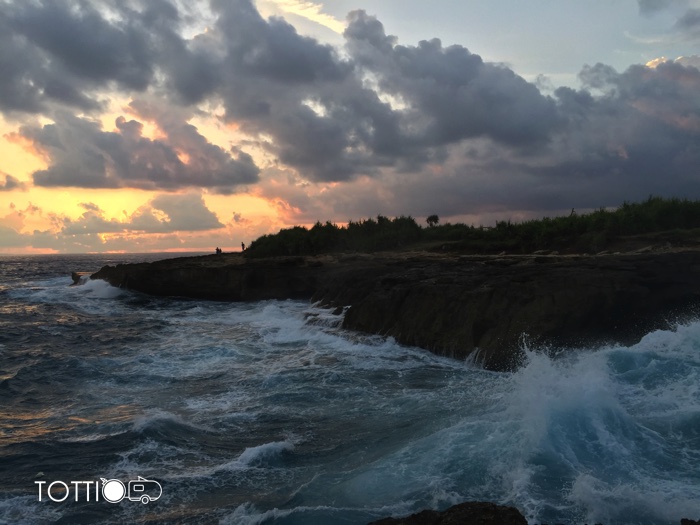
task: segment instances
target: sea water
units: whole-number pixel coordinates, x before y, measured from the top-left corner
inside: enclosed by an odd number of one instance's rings
[[[100,280],[70,287],[72,270],[98,270],[103,264],[163,258],[159,256],[3,256],[0,260],[0,524],[82,523],[301,524],[363,524],[388,515],[402,516],[426,508],[443,509],[462,501],[481,500],[516,506],[531,523],[678,524],[681,517],[700,519],[700,322],[691,322],[649,334],[635,345],[572,350],[529,348],[527,363],[515,373],[488,372],[471,363],[444,358],[382,338],[341,330],[338,317],[305,301],[228,303],[152,297],[115,288]],[[163,489],[158,498],[145,504],[125,497],[115,504],[105,500],[100,480],[119,480],[128,492],[139,478],[155,482]],[[74,481],[89,481],[92,485],[70,485]]]

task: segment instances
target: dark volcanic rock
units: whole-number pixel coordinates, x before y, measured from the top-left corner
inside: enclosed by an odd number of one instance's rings
[[[167,259],[151,263],[121,264],[115,267],[107,266],[91,276],[92,279],[104,279],[114,286],[131,289],[154,295],[179,296],[214,300],[247,301],[294,298],[309,299],[316,288],[317,269],[309,265],[306,260],[300,257],[273,258],[258,260],[251,264],[237,254]]]
[[[422,347],[440,354],[462,359],[478,348],[478,357],[488,368],[509,369],[517,366],[523,341],[538,345],[585,346],[610,342],[633,344],[651,330],[668,326],[663,317],[685,313],[700,302],[700,252],[672,254],[573,258],[522,258],[517,264],[505,265],[494,260],[466,258],[404,268],[371,283],[355,283],[351,305],[343,322],[346,328],[393,336],[402,343]]]
[[[442,512],[426,510],[404,518],[387,518],[372,522],[368,525],[527,525],[526,519],[514,507],[500,506],[492,503],[478,502],[468,502],[453,506]]]
[[[386,254],[307,258],[295,257],[248,260],[237,254],[174,259],[151,263],[105,267],[91,277],[145,293],[221,300],[312,299],[329,306],[349,306],[343,322],[344,328],[395,337],[401,343],[421,347],[442,355],[463,359],[478,351],[478,358],[486,368],[502,370],[515,368],[522,357],[523,340],[535,345],[582,346],[604,343],[635,343],[650,330],[667,327],[680,314],[686,314],[700,303],[700,251],[591,257],[555,256],[452,256],[421,254]]]

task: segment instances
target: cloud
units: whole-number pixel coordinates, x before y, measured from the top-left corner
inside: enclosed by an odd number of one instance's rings
[[[700,9],[696,8],[692,9],[688,9],[683,16],[679,18],[675,25],[675,29],[679,31],[682,34],[689,38],[695,39],[700,38]]]
[[[10,227],[0,224],[0,247],[5,248],[18,248],[26,246],[28,244],[26,239],[23,235],[19,233],[14,229]]]
[[[18,111],[35,113],[47,109],[46,100],[54,100],[61,103],[84,109],[91,109],[97,107],[97,103],[85,95],[71,80],[69,75],[64,75],[61,66],[53,67],[42,50],[30,42],[18,29],[17,20],[12,16],[17,8],[15,4],[3,3],[0,9],[0,69],[3,73],[0,77],[0,110],[8,112]]]
[[[55,117],[55,122],[39,127],[25,124],[19,132],[48,158],[49,166],[33,173],[34,185],[47,187],[128,188],[155,190],[163,189],[172,191],[187,187],[207,188],[220,193],[232,193],[239,186],[256,182],[259,170],[249,155],[241,151],[229,152],[208,142],[191,123],[170,122],[165,129],[167,136],[162,139],[150,139],[142,135],[143,126],[141,122],[120,117],[115,121],[116,131],[104,131],[100,123],[86,118],[77,117],[67,112],[60,112]]]
[[[620,73],[608,67],[598,65],[583,70],[584,84],[602,93],[595,98],[586,88],[577,91],[561,87],[557,92],[560,113],[567,118],[567,126],[552,143],[542,165],[520,165],[527,173],[536,177],[537,190],[528,192],[555,201],[569,200],[573,205],[590,207],[616,205],[625,200],[640,200],[651,194],[674,196],[700,195],[700,180],[694,175],[700,156],[700,71],[677,63],[663,63],[654,69],[639,65]],[[542,199],[534,199],[532,206],[542,205]]]
[[[410,173],[387,169],[382,177],[364,178],[356,184],[317,185],[307,188],[295,181],[285,183],[285,176],[265,174],[259,187],[266,199],[280,198],[279,208],[290,223],[330,219],[342,221],[360,216],[413,214],[421,217],[437,212],[441,217],[509,215],[516,212],[524,217],[567,209],[586,209],[617,205],[627,200],[643,200],[651,194],[667,196],[700,196],[700,178],[696,175],[700,160],[700,70],[669,61],[655,67],[634,66],[621,73],[607,66],[595,65],[582,70],[585,87],[580,89],[560,88],[555,92],[557,114],[564,123],[555,129],[547,145],[530,152],[504,148],[488,138],[472,139],[448,148],[446,157],[439,162],[428,163],[422,171]]]
[[[79,219],[75,220],[66,217],[62,219],[63,226],[59,232],[64,235],[85,235],[123,232],[128,229],[128,225],[115,220],[107,220],[102,216],[102,212],[98,210],[87,210]]]
[[[115,219],[106,219],[102,210],[96,205],[92,203],[80,203],[85,210],[81,217],[75,220],[66,217],[60,218],[60,233],[66,235],[84,235],[133,232],[150,233],[192,232],[213,230],[225,227],[212,212],[207,208],[200,194],[194,193],[179,195],[159,195],[141,207],[123,222]]]
[[[345,27],[342,21],[334,17],[322,12],[323,6],[317,3],[301,0],[272,0],[276,5],[286,13],[297,15],[317,23],[339,34],[343,32]]]
[[[97,205],[93,203],[79,203],[79,206],[88,211],[99,212],[101,212],[101,208]]]
[[[508,147],[530,148],[546,142],[558,123],[554,101],[507,68],[487,63],[461,46],[442,47],[438,40],[425,41],[416,46],[398,46],[395,38],[386,35],[380,22],[361,11],[351,13],[345,34],[348,60],[343,59],[330,47],[298,34],[293,27],[280,19],[263,20],[248,0],[216,2],[215,9],[220,16],[216,27],[226,42],[225,76],[221,89],[228,119],[240,125],[242,130],[254,136],[269,136],[272,140],[262,143],[282,164],[293,167],[305,178],[318,182],[349,180],[362,175],[376,175],[385,167],[413,170],[444,157],[444,147],[465,139],[485,136]]]
[[[638,0],[639,9],[642,14],[648,15],[674,7],[683,7],[688,5],[688,0]]]
[[[554,101],[542,95],[537,88],[505,67],[484,62],[479,55],[470,53],[465,47],[455,45],[444,48],[439,39],[420,42],[418,46],[403,46],[395,44],[396,38],[386,35],[380,21],[362,11],[354,11],[348,16],[349,24],[345,34],[349,51],[359,65],[376,78],[380,90],[404,102],[411,109],[403,112],[403,125],[410,140],[425,146],[451,144],[467,138],[488,137],[507,146],[530,146],[548,139],[558,122]]]
[[[223,228],[224,226],[218,219],[215,214],[207,208],[200,194],[191,193],[182,195],[161,195],[155,198],[146,206],[141,208],[131,217],[129,229],[150,232],[201,231]]]
[[[688,56],[680,56],[670,62],[679,64],[687,67],[688,66],[695,67],[696,69],[700,69],[700,56],[696,55],[692,55]],[[660,57],[648,61],[645,65],[648,67],[654,68],[663,63],[671,61],[665,57]]]
[[[344,180],[369,169],[370,158],[355,147],[358,123],[343,100],[348,96],[361,97],[365,95],[350,63],[341,60],[331,46],[321,44],[311,38],[299,35],[291,25],[279,18],[263,19],[248,0],[238,0],[231,2],[214,2],[215,9],[219,16],[216,29],[222,36],[228,51],[223,68],[226,76],[220,90],[226,111],[226,118],[237,123],[243,131],[255,137],[271,137],[272,141],[263,141],[262,145],[283,163],[293,166],[310,179],[319,180]],[[319,114],[308,105],[308,101],[330,109],[327,115]]]
[[[139,17],[121,18],[115,23],[108,22],[94,6],[87,2],[71,2],[51,0],[37,3],[30,2],[14,3],[9,17],[18,32],[53,59],[53,63],[62,66],[69,73],[83,80],[99,83],[114,80],[126,87],[139,90],[145,89],[153,73],[152,57],[145,32],[139,26]]]
[[[72,219],[63,215],[50,214],[52,227],[25,233],[28,215],[47,215],[39,207],[29,204],[23,211],[11,204],[9,214],[0,218],[0,249],[26,249],[52,250],[73,253],[116,250],[137,251],[160,251],[177,248],[193,251],[200,250],[208,251],[216,245],[236,250],[242,239],[252,239],[277,229],[268,223],[251,225],[240,216],[224,225],[206,206],[200,194],[188,193],[183,195],[163,194],[155,197],[123,220],[106,219],[100,207],[89,202],[79,204],[85,210],[79,218]]]
[[[238,224],[249,224],[251,221],[248,219],[244,218],[242,214],[237,212],[233,212],[232,215],[232,219],[233,223]]]
[[[700,38],[700,10],[697,3],[689,0],[638,0],[640,13],[644,15],[650,15],[667,10],[671,12],[677,19],[670,32],[674,34],[676,41],[679,37],[689,40],[694,41]],[[656,38],[648,41],[652,44],[662,42],[664,38]],[[640,41],[645,42],[641,38]]]
[[[700,70],[700,55],[691,55],[689,56],[681,56],[675,59],[674,62],[685,66],[691,66],[696,68]]]
[[[216,83],[218,64],[212,57],[216,56],[212,42],[203,34],[187,40],[180,34],[186,21],[177,6],[169,0],[158,0],[106,3],[95,0],[39,0],[32,2],[2,0],[0,4],[0,68],[3,72],[0,81],[0,110],[35,113],[48,111],[55,105],[66,106],[85,111],[102,110],[105,90],[139,94],[160,83],[159,73],[165,74],[167,83],[175,87],[186,103],[198,102],[208,93],[208,87]]]
[[[22,191],[26,190],[26,184],[20,181],[15,177],[0,171],[0,192],[7,191],[13,191],[17,190]]]
[[[169,0],[117,2],[38,0],[31,2],[3,2],[0,17],[0,112],[26,116],[39,112],[45,119],[26,120],[14,137],[29,141],[48,166],[33,173],[34,185],[47,187],[134,188],[167,192],[124,221],[106,219],[100,209],[84,202],[82,217],[62,223],[66,233],[126,235],[137,231],[165,234],[188,228],[203,232],[223,225],[202,203],[200,191],[227,193],[248,191],[273,201],[288,220],[344,220],[375,213],[461,215],[507,210],[525,211],[606,206],[657,194],[700,197],[700,182],[695,175],[700,161],[700,84],[697,57],[654,62],[655,68],[638,65],[621,72],[605,64],[586,65],[580,73],[581,87],[541,90],[504,65],[490,63],[462,45],[445,46],[436,38],[409,45],[386,33],[381,21],[361,10],[348,14],[342,50],[301,34],[282,17],[263,18],[251,0],[212,0],[206,29],[193,29],[191,14]],[[640,12],[649,14],[666,9],[679,16],[675,30],[691,37],[698,28],[698,12],[683,0],[639,0]],[[246,138],[246,147],[221,148],[191,123],[199,116],[221,119]],[[99,118],[104,99],[115,93],[131,101],[111,130],[104,129]],[[18,180],[5,174],[0,188],[17,189]],[[146,123],[158,130],[154,136],[144,132]],[[284,0],[290,10],[301,3]]]
[[[96,109],[101,105],[91,93],[94,88],[103,87],[112,80],[122,87],[142,90],[146,88],[153,73],[152,54],[147,43],[148,32],[136,26],[140,20],[133,18],[121,18],[115,23],[108,22],[90,2],[69,3],[64,0],[33,2],[3,2],[0,14],[0,63],[3,73],[0,83],[0,107],[4,109],[33,112],[45,110],[48,102],[56,102],[86,110]]]

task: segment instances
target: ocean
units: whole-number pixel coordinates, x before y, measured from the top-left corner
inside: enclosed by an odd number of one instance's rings
[[[444,358],[379,337],[343,331],[336,316],[305,301],[269,301],[239,304],[147,296],[115,288],[98,280],[71,287],[70,271],[95,271],[105,264],[160,259],[173,254],[0,256],[0,524],[39,524],[360,524],[391,515],[405,515],[426,508],[442,509],[472,499],[516,506],[532,524],[679,524],[682,517],[700,519],[700,322],[686,322],[672,330],[651,332],[636,345],[562,351],[529,347],[527,363],[515,373],[486,372],[473,363]]]

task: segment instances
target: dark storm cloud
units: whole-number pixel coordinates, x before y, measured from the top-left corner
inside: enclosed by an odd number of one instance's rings
[[[142,92],[155,83],[155,74],[159,68],[171,72],[173,84],[182,85],[183,93],[188,92],[181,72],[188,72],[198,78],[207,78],[193,64],[204,57],[195,43],[190,43],[193,52],[178,32],[180,22],[178,10],[167,0],[106,3],[90,1],[44,0],[28,2],[0,1],[0,67],[3,73],[0,77],[0,109],[8,111],[38,112],[46,111],[49,103],[58,103],[84,110],[94,110],[100,107],[99,89],[116,89],[128,92]]]
[[[170,90],[185,104],[194,104],[200,102],[220,87],[223,80],[221,71],[222,65],[222,60],[220,44],[211,34],[198,35],[188,42],[183,41],[176,34],[172,33],[166,38],[171,44],[164,46],[162,68],[166,74],[166,81]]]
[[[489,63],[463,46],[443,46],[438,38],[406,46],[387,33],[380,21],[362,11],[349,13],[343,52],[300,34],[282,18],[263,19],[251,0],[211,0],[212,26],[191,38],[183,37],[185,13],[169,0],[108,3],[40,0],[0,4],[0,110],[46,113],[55,121],[42,127],[27,124],[20,130],[48,160],[48,167],[33,174],[35,185],[179,190],[193,186],[227,194],[259,180],[259,171],[249,154],[212,145],[189,121],[193,114],[222,103],[226,119],[268,153],[278,168],[294,171],[293,178],[318,183],[363,179],[375,193],[384,190],[381,202],[409,202],[429,213],[440,213],[440,203],[456,215],[461,207],[545,209],[555,206],[598,207],[653,194],[700,196],[697,167],[700,163],[700,72],[679,63],[660,64],[656,69],[636,65],[621,73],[603,64],[583,67],[580,89],[560,88],[549,97],[505,66]],[[67,105],[91,112],[110,89],[132,98],[133,120],[118,119],[115,131],[104,131],[96,121],[59,110]],[[687,11],[675,28],[691,36],[698,30],[700,16],[685,0],[638,0],[641,13],[670,8]],[[362,193],[349,184],[340,186],[336,209],[350,210]],[[155,140],[144,136],[142,121],[155,123],[164,136]],[[295,202],[310,203],[310,194],[293,187]],[[138,220],[157,221],[158,212]],[[280,191],[278,184],[260,191]]]
[[[274,141],[265,145],[283,162],[298,169],[307,177],[317,180],[342,180],[371,169],[371,152],[363,151],[366,124],[361,122],[363,115],[353,115],[347,106],[347,98],[366,96],[358,79],[354,76],[352,64],[339,59],[334,49],[311,38],[300,36],[293,27],[281,19],[264,20],[249,0],[238,0],[231,2],[215,2],[214,6],[219,15],[217,30],[224,40],[226,54],[224,66],[225,76],[221,89],[226,109],[226,118],[240,124],[246,132],[256,135],[270,135]],[[323,108],[325,114],[318,114],[308,104],[309,100]]]
[[[3,3],[0,7],[0,76],[0,111],[38,112],[46,108],[45,101],[49,99],[84,109],[96,108],[96,103],[88,98],[61,73],[60,68],[51,68],[44,54],[17,31],[13,21],[10,16],[10,6]]]
[[[522,173],[521,180],[530,180],[533,187],[516,192],[519,196],[504,200],[510,205],[530,209],[545,209],[552,206],[596,207],[617,205],[626,200],[641,200],[652,194],[670,196],[700,197],[700,70],[667,61],[655,68],[633,66],[621,73],[601,64],[582,70],[583,89],[577,91],[567,88],[557,89],[558,110],[568,124],[552,141],[546,154],[534,165],[526,159],[516,159],[508,171]],[[594,97],[589,90],[601,93]]]
[[[15,4],[10,16],[16,31],[45,52],[70,73],[81,79],[97,82],[116,80],[126,87],[139,90],[145,89],[153,73],[152,56],[145,31],[127,22],[119,24],[110,23],[88,2],[70,2],[52,0],[38,3],[30,2]]]
[[[438,39],[420,42],[418,47],[395,45],[395,38],[385,35],[382,24],[361,10],[349,14],[349,24],[345,34],[350,52],[357,62],[377,79],[381,90],[407,103],[411,109],[405,113],[405,122],[412,128],[413,139],[424,145],[444,145],[468,138],[486,136],[506,145],[523,146],[546,140],[557,125],[557,116],[554,101],[543,96],[535,87],[505,67],[484,63],[480,56],[469,52],[465,47],[455,45],[444,48]]]
[[[50,167],[33,173],[34,184],[38,186],[72,186],[90,188],[121,188],[126,187],[152,190],[161,189],[174,190],[187,187],[208,188],[221,193],[231,193],[237,186],[257,182],[259,171],[249,155],[240,152],[235,156],[210,143],[190,124],[170,125],[168,137],[163,140],[152,140],[142,135],[143,125],[138,121],[119,118],[116,122],[117,131],[103,131],[99,123],[65,113],[56,116],[56,123],[38,127],[25,126],[19,131],[50,159]]]
[[[581,89],[561,88],[555,92],[559,117],[563,122],[546,146],[528,155],[517,149],[507,150],[490,140],[472,140],[451,148],[447,160],[429,166],[422,173],[392,174],[359,185],[329,189],[318,199],[305,203],[299,191],[284,198],[304,212],[299,216],[308,222],[320,218],[370,216],[378,213],[421,216],[437,213],[442,217],[471,215],[507,217],[509,212],[516,211],[534,216],[566,210],[616,206],[625,201],[640,201],[651,195],[700,198],[700,70],[669,61],[656,67],[634,66],[621,73],[602,65],[587,67],[581,72],[586,87]]]
[[[305,177],[318,181],[346,180],[360,174],[375,174],[380,167],[393,166],[405,170],[418,169],[427,162],[444,158],[443,148],[467,138],[486,136],[508,147],[531,147],[546,141],[558,123],[554,101],[541,95],[537,89],[506,68],[484,63],[480,57],[459,46],[443,48],[437,39],[414,46],[397,46],[394,37],[386,35],[380,22],[361,11],[351,13],[345,35],[349,60],[341,59],[331,47],[297,34],[294,28],[281,19],[264,20],[248,0],[232,2],[215,2],[215,8],[220,15],[217,28],[226,44],[225,79],[221,86],[228,118],[240,124],[248,133],[273,136],[267,146],[284,164],[294,167]]]
[[[634,66],[621,73],[607,66],[599,65],[584,68],[581,74],[584,87],[580,89],[560,88],[555,92],[558,114],[565,123],[552,137],[547,146],[532,155],[523,155],[516,151],[505,154],[500,148],[484,147],[474,156],[453,154],[442,172],[410,184],[393,183],[398,202],[408,202],[422,213],[438,213],[445,216],[469,213],[487,213],[494,209],[536,211],[590,208],[616,206],[625,201],[644,200],[649,194],[698,198],[700,192],[700,71],[674,63],[664,63],[654,69],[643,66]]]

